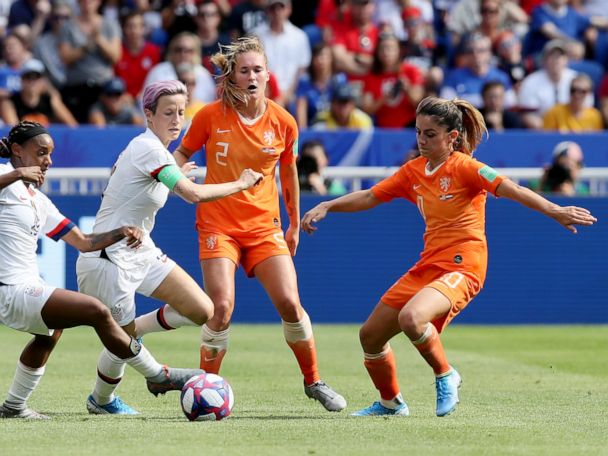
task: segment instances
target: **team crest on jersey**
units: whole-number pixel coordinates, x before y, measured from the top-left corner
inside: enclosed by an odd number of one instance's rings
[[[217,236],[213,235],[209,236],[205,239],[207,249],[212,250],[213,250],[216,248],[218,243]]]
[[[263,139],[266,144],[270,146],[274,142],[275,136],[274,132],[270,130],[268,130],[263,133]]]
[[[444,193],[446,193],[449,189],[451,183],[451,179],[448,177],[444,176],[439,179],[439,183],[441,191]]]

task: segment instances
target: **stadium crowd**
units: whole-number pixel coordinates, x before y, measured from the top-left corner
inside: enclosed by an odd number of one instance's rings
[[[4,0],[0,2],[0,26],[2,57],[0,64],[0,119],[9,126],[21,120],[74,125],[87,123],[99,125],[142,124],[141,94],[146,84],[167,79],[181,79],[190,89],[189,119],[203,105],[218,97],[213,75],[218,74],[209,57],[234,39],[249,34],[257,35],[265,45],[271,77],[267,96],[290,110],[301,128],[400,128],[412,126],[416,104],[427,95],[464,99],[481,109],[491,129],[525,128],[566,132],[602,130],[608,122],[608,79],[603,74],[608,61],[608,0],[126,0]]]

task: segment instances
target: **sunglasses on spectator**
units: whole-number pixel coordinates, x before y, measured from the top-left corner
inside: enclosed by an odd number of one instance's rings
[[[198,17],[205,18],[210,18],[219,16],[219,13],[215,12],[198,12],[197,15]]]
[[[33,73],[27,73],[22,75],[21,78],[24,80],[32,81],[40,79],[43,76],[39,73],[31,72]]]
[[[573,87],[570,89],[570,93],[573,94],[578,93],[582,94],[586,94],[590,92],[591,91],[589,88]]]
[[[481,10],[481,14],[496,14],[500,11],[498,9],[488,8],[482,8]]]

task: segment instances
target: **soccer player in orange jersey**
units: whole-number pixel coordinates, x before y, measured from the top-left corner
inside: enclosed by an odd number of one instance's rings
[[[439,334],[481,289],[485,279],[487,264],[487,245],[485,235],[485,205],[487,192],[509,198],[549,216],[576,234],[575,225],[592,225],[596,220],[587,209],[576,207],[560,207],[528,189],[517,185],[488,166],[472,158],[473,152],[487,130],[482,116],[470,103],[460,100],[452,101],[429,97],[421,101],[416,111],[416,132],[420,157],[406,163],[394,174],[368,190],[358,191],[318,205],[305,214],[302,221],[302,229],[310,234],[316,230],[315,224],[324,218],[328,212],[354,212],[369,209],[400,196],[416,204],[425,222],[424,249],[418,262],[389,288],[360,330],[360,340],[364,353],[364,364],[381,398],[367,408],[354,412],[353,416],[394,415],[408,416],[409,411],[398,386],[395,359],[388,341],[403,331],[433,370],[436,377],[437,402],[436,415],[443,416],[451,413],[459,402],[458,391],[461,379],[457,371],[448,363]]]
[[[232,181],[245,167],[263,173],[263,181],[254,188],[218,201],[199,204],[197,210],[197,228],[199,235],[199,252],[205,287],[214,304],[214,316],[203,325],[201,339],[201,368],[217,374],[227,349],[229,328],[235,301],[235,271],[241,264],[249,277],[255,276],[262,284],[281,317],[286,341],[294,353],[303,375],[306,395],[319,401],[328,411],[340,411],[346,407],[346,400],[321,381],[318,373],[315,344],[310,319],[300,303],[295,268],[291,257],[295,255],[299,240],[300,221],[299,204],[299,187],[296,160],[298,145],[298,130],[294,118],[280,106],[264,96],[269,76],[264,49],[256,37],[247,37],[222,47],[222,51],[212,57],[212,61],[222,71],[219,80],[221,98],[203,107],[193,118],[191,127],[173,155],[180,166],[204,146],[207,159],[206,184]],[[284,235],[281,227],[278,192],[275,176],[277,163],[290,225]]]

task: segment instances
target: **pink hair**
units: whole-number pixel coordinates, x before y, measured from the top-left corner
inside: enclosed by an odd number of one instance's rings
[[[180,94],[187,95],[187,88],[181,81],[175,80],[169,80],[165,81],[161,81],[153,83],[145,87],[142,99],[143,108],[155,112],[159,99],[163,96]]]

